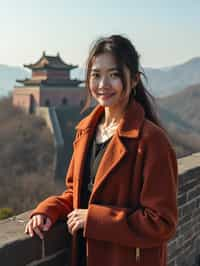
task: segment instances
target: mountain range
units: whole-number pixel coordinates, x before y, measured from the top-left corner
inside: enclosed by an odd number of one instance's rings
[[[186,62],[185,63],[169,67],[161,68],[144,68],[144,72],[147,76],[148,82],[144,81],[147,87],[152,94],[157,97],[163,97],[178,93],[185,88],[192,85],[200,84],[200,57],[195,57]],[[16,79],[23,79],[30,76],[30,72],[22,67],[17,67],[4,65],[0,65],[0,96],[6,95],[13,90],[14,83],[16,85]],[[72,71],[72,78],[76,78],[84,80],[84,76],[85,70],[82,68],[78,68]]]
[[[177,93],[187,87],[192,86],[190,85],[200,84],[200,57],[195,57],[186,62],[182,64],[166,68],[157,69],[151,68],[145,68],[145,72],[148,78],[149,82],[149,88],[150,90],[155,96],[160,97],[168,96]]]
[[[200,98],[200,84],[198,85],[189,86],[180,92],[170,96],[162,98],[158,98],[157,100],[159,108],[161,120],[163,121],[165,126],[167,129],[176,148],[178,156],[182,156],[196,152],[200,152],[200,104],[199,106]]]
[[[143,82],[150,92],[156,97],[163,97],[171,95],[177,93],[187,87],[196,84],[200,84],[200,57],[195,57],[182,64],[177,65],[168,67],[158,68],[141,68],[141,70],[145,75],[145,77],[142,75]],[[84,69],[78,68],[72,72],[74,76],[84,81]]]
[[[24,67],[12,66],[4,65],[0,65],[0,97],[5,96],[6,96],[12,91],[14,86],[16,83],[16,79],[23,79],[30,76],[30,72],[23,68]]]

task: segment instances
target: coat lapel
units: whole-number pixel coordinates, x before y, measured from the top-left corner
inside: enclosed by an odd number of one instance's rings
[[[76,181],[76,186],[75,195],[74,208],[78,208],[79,205],[80,207],[80,190],[83,178],[84,167],[86,158],[87,151],[90,139],[92,137],[93,133],[94,132],[90,129],[88,129],[81,133],[84,134],[76,140],[75,140],[73,144],[74,148],[75,156],[76,159],[75,164],[75,170],[74,170]]]
[[[134,101],[131,101],[124,116],[121,120],[118,129],[112,139],[109,143],[99,165],[95,179],[94,187],[90,199],[90,203],[100,186],[106,179],[109,175],[109,173],[113,170],[126,154],[127,150],[120,137],[133,138],[138,138],[140,130],[144,120],[144,111],[140,104]],[[73,143],[74,147],[76,161],[75,162],[75,169],[77,180],[77,199],[75,208],[79,207],[80,197],[80,190],[83,179],[83,175],[84,167],[88,146],[90,139],[94,136],[96,126],[100,117],[104,111],[104,107],[98,105],[91,113],[91,114],[82,120],[80,122],[76,127],[78,131],[77,137]]]
[[[84,167],[87,153],[89,145],[89,143],[95,131],[96,125],[100,116],[104,110],[105,109],[101,106],[97,106],[91,113],[90,115],[80,121],[76,127],[77,131],[76,137],[73,143],[74,150],[75,156],[75,180],[76,183],[74,191],[74,199],[75,197],[74,204],[74,208],[78,208],[80,205],[80,198],[81,186],[83,181]]]
[[[101,185],[106,179],[109,175],[113,168],[115,168],[125,155],[127,150],[123,143],[121,141],[119,137],[115,134],[110,142],[107,147],[103,156],[101,160],[96,174],[93,190],[90,197],[90,202],[91,202],[93,197],[97,191],[101,186]]]

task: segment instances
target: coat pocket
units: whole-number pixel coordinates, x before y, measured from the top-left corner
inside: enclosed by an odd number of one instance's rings
[[[140,265],[159,266],[161,265],[161,247],[145,248],[140,248],[136,247],[135,250],[135,259],[136,265]]]
[[[139,262],[140,260],[140,248],[136,248],[136,252],[135,259],[136,257],[136,262]]]

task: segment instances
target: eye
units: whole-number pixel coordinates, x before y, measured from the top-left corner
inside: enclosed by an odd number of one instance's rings
[[[119,72],[113,72],[109,74],[111,75],[110,76],[114,78],[116,78],[120,76]]]
[[[90,74],[90,77],[95,78],[99,78],[100,74],[99,76],[99,73],[93,72]]]

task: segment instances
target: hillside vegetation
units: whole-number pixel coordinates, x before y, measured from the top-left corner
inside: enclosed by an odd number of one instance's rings
[[[200,104],[199,106],[200,98],[200,85],[196,85],[188,87],[181,92],[171,96],[163,98],[157,99],[160,107],[160,111],[161,117],[165,124],[170,134],[177,151],[178,156],[181,157],[188,154],[200,151]]]
[[[57,187],[54,183],[54,149],[52,136],[46,125],[44,120],[33,115],[29,115],[17,108],[13,108],[10,97],[0,100],[0,186],[1,190],[0,197],[0,208],[11,208],[15,214],[33,208],[37,203],[51,194],[56,194],[63,190],[63,187]],[[200,151],[200,109],[199,105],[200,99],[200,85],[196,85],[188,88],[181,92],[172,96],[158,99],[158,103],[161,119],[169,134],[176,151],[178,157],[182,157],[189,154]],[[82,116],[80,116],[79,111],[72,108],[61,109],[57,108],[56,110],[61,127],[65,142],[63,157],[63,165],[68,165],[65,163],[69,160],[72,150],[72,143],[74,135],[74,126]],[[9,212],[9,210],[4,210],[4,212]],[[64,173],[67,169],[68,168],[64,168]]]
[[[163,98],[160,99],[160,103],[164,108],[169,110],[180,119],[184,121],[193,128],[195,132],[196,131],[200,133],[200,84],[192,86],[191,86],[184,89],[183,91],[173,95]]]
[[[19,109],[13,107],[10,98],[5,98],[0,101],[0,181],[0,186],[1,190],[0,197],[0,208],[11,208],[15,214],[32,208],[42,199],[53,193],[55,194],[57,190],[54,183],[53,163],[54,155],[54,149],[52,135],[46,126],[45,121],[38,117],[26,114]]]

